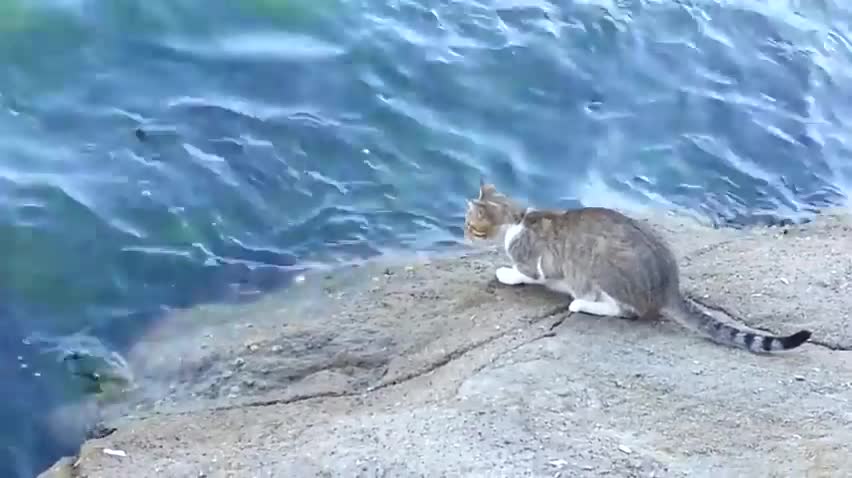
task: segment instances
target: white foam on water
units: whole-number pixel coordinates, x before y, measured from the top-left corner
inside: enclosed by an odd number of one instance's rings
[[[344,48],[311,36],[284,32],[264,32],[260,31],[225,35],[209,39],[193,39],[182,37],[173,37],[164,41],[164,46],[182,52],[197,56],[209,58],[222,58],[260,60],[309,60],[324,59],[336,57],[344,53]]]
[[[630,211],[642,211],[661,208],[672,209],[682,209],[658,194],[647,191],[641,191],[633,187],[629,187],[633,194],[618,190],[608,184],[600,170],[596,168],[588,171],[585,177],[576,183],[573,188],[577,192],[573,198],[564,197],[559,199],[574,199],[580,202],[585,206],[599,206]]]

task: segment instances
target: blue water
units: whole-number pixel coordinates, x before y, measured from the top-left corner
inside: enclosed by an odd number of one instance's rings
[[[0,222],[0,377],[9,392],[0,405],[0,477],[31,477],[75,446],[80,435],[51,428],[51,413],[84,395],[87,385],[62,360],[71,352],[98,354],[124,350],[167,310],[203,302],[249,300],[259,293],[287,285],[295,273],[313,265],[359,260],[395,250],[451,247],[460,240],[464,198],[475,193],[481,175],[522,199],[549,206],[586,204],[678,206],[726,225],[804,218],[825,206],[845,204],[852,173],[852,43],[850,9],[841,2],[660,1],[428,0],[4,0],[0,5]]]

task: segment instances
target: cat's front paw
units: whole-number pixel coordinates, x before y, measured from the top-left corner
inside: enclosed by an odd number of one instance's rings
[[[513,267],[499,267],[495,272],[498,281],[503,284],[508,285],[517,285],[526,282],[526,277],[518,271]]]

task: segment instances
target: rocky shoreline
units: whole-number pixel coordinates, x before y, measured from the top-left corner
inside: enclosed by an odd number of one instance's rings
[[[566,311],[566,299],[537,288],[499,286],[492,271],[505,260],[494,248],[455,256],[377,261],[329,275],[319,272],[308,275],[302,285],[243,306],[204,306],[172,315],[138,343],[127,357],[136,388],[116,403],[99,406],[105,436],[85,442],[77,456],[63,459],[40,477],[113,478],[117,477],[522,476],[546,477],[591,476],[840,476],[852,473],[852,321],[852,218],[844,211],[828,211],[805,225],[716,230],[688,218],[665,215],[648,218],[671,242],[679,258],[685,290],[720,314],[731,316],[753,328],[788,334],[804,328],[814,331],[811,343],[774,357],[718,346],[670,322],[648,323],[574,315],[549,334],[550,325]]]

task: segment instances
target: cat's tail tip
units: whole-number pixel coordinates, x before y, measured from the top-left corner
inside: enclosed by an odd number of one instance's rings
[[[781,341],[782,349],[786,350],[798,347],[810,339],[812,335],[811,331],[804,329],[791,335],[777,338]]]
[[[726,330],[721,334],[711,334],[711,336],[718,341],[721,336],[729,335],[731,337],[730,342],[732,345],[744,348],[755,353],[763,353],[789,350],[798,347],[807,341],[812,335],[811,331],[807,330],[801,330],[793,334],[786,336],[779,336],[767,335],[739,330],[730,326],[724,325],[716,327],[720,330]]]

